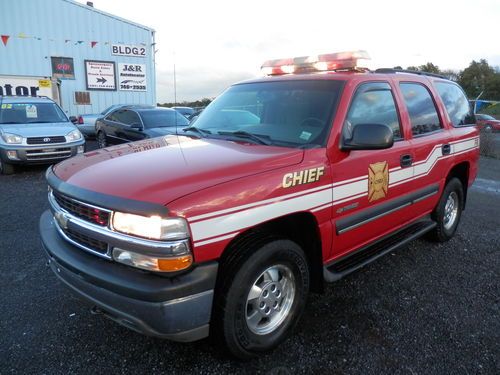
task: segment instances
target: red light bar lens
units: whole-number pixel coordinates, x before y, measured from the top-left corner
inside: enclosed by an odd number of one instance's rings
[[[262,71],[265,75],[276,75],[289,74],[297,72],[304,73],[318,71],[331,71],[343,69],[354,69],[359,67],[359,60],[370,58],[366,51],[352,51],[350,52],[343,52],[326,54],[315,56],[306,56],[293,58],[270,60],[266,61],[261,67]]]

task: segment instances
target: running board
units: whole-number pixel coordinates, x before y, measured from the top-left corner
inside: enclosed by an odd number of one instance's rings
[[[401,247],[436,227],[436,221],[428,220],[416,222],[382,239],[340,259],[328,265],[323,267],[323,274],[325,282],[333,282],[338,280],[350,273],[372,262],[380,257]]]

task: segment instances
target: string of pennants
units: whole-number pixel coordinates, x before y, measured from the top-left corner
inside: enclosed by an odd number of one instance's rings
[[[19,34],[15,36],[9,35],[0,35],[0,39],[6,48],[10,38],[25,39],[34,39],[39,41],[46,40],[50,42],[63,41],[67,44],[79,45],[88,44],[92,49],[99,43],[106,45],[112,44],[112,42],[106,41],[105,42],[99,41],[71,40],[73,39],[61,39],[59,40],[51,38],[45,38],[34,36],[30,36],[23,33],[19,33]],[[137,43],[144,46],[148,45],[145,43]],[[119,44],[123,44],[123,42],[118,42]]]

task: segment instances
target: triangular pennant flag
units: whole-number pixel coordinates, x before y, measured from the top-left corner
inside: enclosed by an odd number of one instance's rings
[[[75,45],[80,44],[81,44],[84,42],[80,40],[78,41],[76,41]]]
[[[10,37],[9,35],[1,35],[1,39],[5,47],[6,46],[7,46],[8,41]]]
[[[96,41],[91,41],[91,48],[94,48],[98,42]]]
[[[22,32],[18,34],[18,38],[23,39],[29,38],[30,37],[26,35],[26,34]]]
[[[65,43],[67,43],[71,41],[69,39],[65,39]]]

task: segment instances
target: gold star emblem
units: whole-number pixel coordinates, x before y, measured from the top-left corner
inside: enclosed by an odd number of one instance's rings
[[[379,162],[369,165],[368,172],[369,176],[368,181],[368,198],[370,202],[377,200],[386,196],[388,190],[389,180],[389,171],[388,164],[385,160],[384,162]]]

